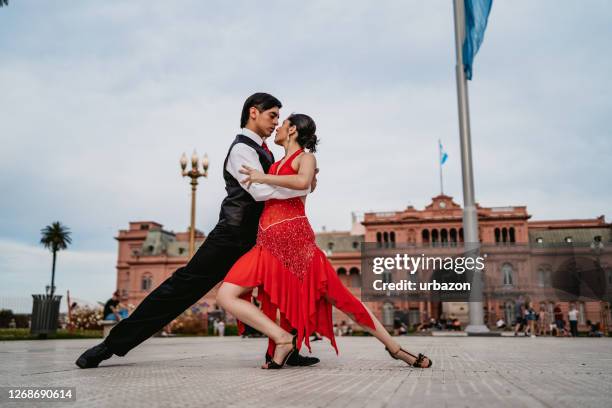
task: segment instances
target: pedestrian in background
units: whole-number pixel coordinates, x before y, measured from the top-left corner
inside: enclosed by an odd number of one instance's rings
[[[571,309],[568,313],[568,318],[570,325],[571,336],[576,337],[578,336],[578,332],[577,328],[578,324],[579,312],[576,308],[576,306],[572,304]]]
[[[547,311],[546,310],[544,305],[541,305],[538,315],[538,335],[542,336],[546,335],[547,327],[549,326],[550,322]]]

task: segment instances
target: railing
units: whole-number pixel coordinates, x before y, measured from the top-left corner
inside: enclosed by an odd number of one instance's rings
[[[504,206],[500,206],[498,207],[490,207],[490,210],[494,212],[510,212],[514,211],[515,207],[511,206],[507,206],[503,207]]]
[[[377,217],[384,218],[388,218],[396,216],[397,213],[392,211],[389,211],[385,212],[379,212],[367,213],[365,214],[370,216],[373,215]]]

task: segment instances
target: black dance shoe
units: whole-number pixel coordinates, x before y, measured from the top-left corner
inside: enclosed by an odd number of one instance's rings
[[[112,351],[108,348],[104,342],[103,342],[87,350],[76,360],[75,364],[79,367],[83,369],[90,368],[97,368],[101,361],[108,359],[113,355]]]
[[[294,335],[291,342],[282,342],[276,343],[277,346],[291,344],[292,348],[289,352],[284,358],[282,362],[280,363],[275,362],[273,359],[267,364],[267,369],[282,369],[285,365],[286,363],[293,354],[297,354],[298,352],[296,345],[297,335]]]
[[[412,354],[400,347],[398,351],[392,352],[387,348],[385,348],[392,358],[397,360],[401,360],[414,367],[419,368],[430,368],[434,362],[430,358],[420,353],[416,356]],[[423,364],[426,360],[427,364]]]
[[[286,363],[288,366],[303,367],[314,365],[320,362],[320,359],[315,357],[304,356],[296,352],[297,353],[292,353]],[[265,358],[266,363],[268,364],[272,361],[272,357],[266,353]]]
[[[320,359],[315,357],[303,356],[296,352],[291,354],[290,358],[287,360],[286,364],[290,366],[302,366],[300,367],[310,366],[319,363]]]

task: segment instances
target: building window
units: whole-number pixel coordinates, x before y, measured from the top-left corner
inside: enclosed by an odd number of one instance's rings
[[[439,234],[437,229],[433,229],[431,235],[431,241],[434,247],[435,246],[436,246],[439,241]]]
[[[352,244],[353,249],[357,249],[359,246],[359,242],[355,241]]]
[[[501,232],[499,228],[495,228],[494,232],[495,238],[495,242],[498,243],[500,242],[501,236]]]
[[[572,243],[573,241],[571,236],[568,236],[564,238],[564,241],[567,243]]]
[[[536,243],[541,244],[544,242],[543,238],[541,237],[537,237],[536,239]]]
[[[140,227],[141,230],[149,230],[149,225],[147,224],[142,224]]]
[[[141,290],[144,291],[150,291],[150,290],[152,286],[152,276],[149,274],[144,274],[141,281]]]
[[[513,269],[512,265],[508,263],[504,263],[501,269],[503,277],[503,284],[507,286],[511,286],[514,285],[513,273]]]
[[[454,228],[453,227],[450,231],[450,241],[452,246],[456,246],[457,240],[457,230]]]
[[[376,233],[377,247],[382,247],[382,236],[381,232],[378,232]]]
[[[459,231],[459,242],[464,242],[464,235],[463,228],[460,228]]]
[[[349,270],[350,279],[350,283],[351,287],[360,287],[362,283],[360,272],[358,268],[354,267]]]
[[[183,255],[185,251],[185,248],[180,247],[178,251],[179,251],[179,255]]]
[[[392,274],[389,270],[385,270],[382,274],[382,281],[387,284],[392,282]]]
[[[551,285],[551,281],[552,269],[551,265],[546,264],[544,265],[540,265],[538,268],[538,286],[541,287],[550,287]]]
[[[426,229],[422,231],[422,241],[424,245],[428,245],[430,240],[430,237],[429,230]]]
[[[337,269],[337,274],[340,275],[345,275],[347,274],[347,270],[345,268],[341,267]]]
[[[327,255],[331,255],[333,251],[334,247],[334,243],[332,242],[328,242],[327,247]]]
[[[446,246],[448,242],[448,233],[447,229],[442,229],[441,232],[441,240],[442,246]]]

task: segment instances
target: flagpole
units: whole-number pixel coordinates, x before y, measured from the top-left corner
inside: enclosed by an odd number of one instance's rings
[[[443,190],[443,183],[442,164],[442,157],[441,140],[439,139],[438,149],[439,151],[439,159],[440,177],[440,181],[441,195],[445,194],[444,193]]]
[[[475,201],[472,160],[467,79],[465,75],[462,51],[463,41],[465,37],[465,7],[464,0],[453,0],[454,4],[455,37],[456,55],[456,75],[458,103],[461,157],[462,178],[464,203],[463,216],[463,224],[465,248],[469,257],[479,257],[480,245],[478,230],[478,221]],[[483,273],[473,269],[473,278],[470,295],[469,308],[469,324],[466,328],[466,332],[478,333],[490,331],[484,324],[483,301]]]

